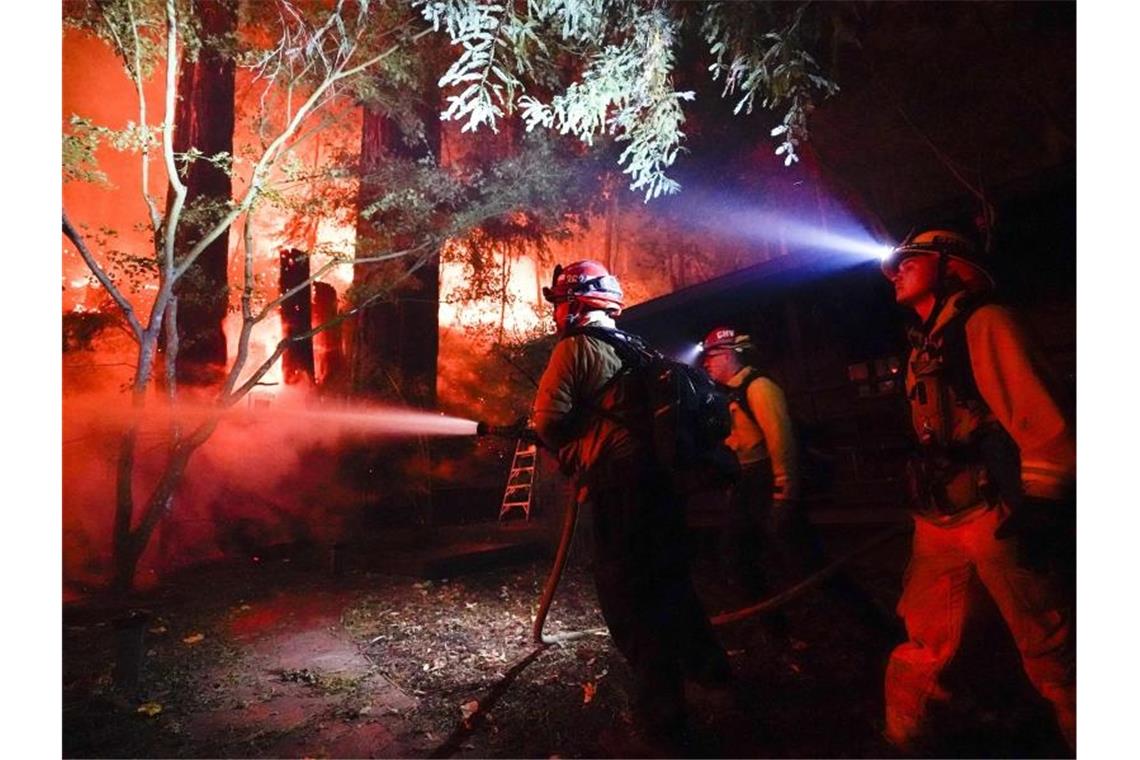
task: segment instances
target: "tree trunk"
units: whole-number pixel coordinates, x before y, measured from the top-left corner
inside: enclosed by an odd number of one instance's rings
[[[619,239],[619,232],[618,228],[620,216],[619,203],[620,180],[610,175],[604,183],[604,191],[606,195],[605,258],[606,267],[611,274],[619,277],[625,274],[624,268],[620,260]]]
[[[422,254],[377,265],[362,265],[354,268],[354,281],[366,293],[376,288],[387,288],[400,277],[400,285],[362,311],[352,325],[352,376],[354,393],[372,398],[425,408],[435,407],[439,332],[438,316],[439,282],[438,251]],[[430,449],[425,439],[414,442],[399,442],[360,453],[360,475],[366,483],[384,483],[383,500],[368,505],[377,526],[410,523],[426,530],[431,527]],[[388,160],[439,158],[441,146],[439,92],[429,68],[421,79],[424,98],[417,107],[424,126],[423,140],[411,141],[396,122],[377,108],[365,106],[362,129],[361,174],[358,208],[362,212],[388,189],[378,185],[375,174]],[[356,256],[361,257],[408,248],[422,242],[393,232],[401,224],[401,210],[395,209],[367,220],[358,214]]]
[[[436,252],[431,252],[430,259],[416,270],[391,296],[366,308],[357,320],[353,361],[355,384],[358,392],[368,396],[395,400],[423,407],[434,407],[436,400],[436,373],[438,354],[439,263]],[[365,107],[362,134],[361,166],[362,176],[358,206],[362,210],[381,196],[384,190],[368,179],[389,158],[422,158],[440,155],[440,136],[438,89],[433,86],[426,91],[435,95],[426,97],[421,109],[425,128],[424,141],[409,146],[397,123],[377,109]],[[418,242],[385,231],[385,227],[393,227],[399,222],[397,209],[384,218],[360,219],[357,228],[357,256],[366,256],[371,252],[402,249]],[[379,276],[389,280],[399,276],[418,261],[418,257],[400,261],[402,267],[360,266],[355,268],[355,281],[375,285]]]
[[[218,50],[218,43],[229,43],[237,28],[237,0],[208,0],[192,4],[203,43],[194,61],[184,52],[180,67],[173,150],[182,154],[194,148],[206,157],[233,153],[235,67],[233,59]],[[180,347],[176,361],[178,382],[196,385],[211,384],[220,380],[227,358],[226,342],[222,325],[228,306],[227,278],[229,235],[228,230],[207,247],[176,288],[179,301],[178,327]],[[187,189],[186,204],[176,241],[176,255],[185,253],[219,219],[232,195],[232,184],[228,172],[201,158],[191,163],[184,179]],[[168,195],[168,208],[173,197]]]
[[[309,255],[303,251],[292,249],[280,253],[279,292],[283,294],[300,286],[296,293],[283,301],[279,307],[282,321],[283,337],[287,338],[307,332],[312,328],[311,286],[306,283],[310,276]],[[311,385],[314,380],[314,355],[312,338],[306,338],[289,344],[282,358],[282,364],[284,381],[288,386],[308,380]]]
[[[339,324],[322,331],[313,337],[314,360],[317,382],[326,388],[339,386],[344,369],[344,360],[342,328]],[[313,286],[313,324],[318,325],[325,324],[335,319],[338,313],[337,293],[334,287],[326,283],[316,282]]]
[[[207,419],[189,436],[171,448],[164,462],[161,476],[151,492],[135,526],[131,527],[133,507],[133,500],[127,492],[127,522],[122,526],[116,521],[114,539],[112,590],[119,593],[125,593],[131,590],[139,561],[150,542],[156,527],[169,512],[174,496],[185,475],[191,456],[213,433],[221,419],[220,415]],[[124,438],[124,448],[121,454],[120,464],[128,463],[133,471],[134,453],[138,429],[133,427],[127,432],[128,438]],[[119,506],[122,507],[124,494],[120,492]]]

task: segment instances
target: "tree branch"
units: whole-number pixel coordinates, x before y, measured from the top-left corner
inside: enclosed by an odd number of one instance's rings
[[[259,322],[268,316],[272,309],[278,307],[287,299],[316,282],[321,275],[338,265],[344,264],[359,265],[394,260],[422,250],[431,245],[430,241],[408,249],[383,255],[345,261],[334,260],[326,263],[315,273],[302,282],[265,305],[253,321]]]
[[[252,212],[246,216],[243,228],[243,247],[244,251],[243,272],[243,283],[241,297],[242,325],[238,339],[236,355],[219,394],[219,399],[225,399],[232,391],[248,358],[249,350],[249,343],[255,323],[252,318],[252,300],[254,288],[254,265],[252,227]]]
[[[297,111],[289,122],[265,150],[253,171],[250,184],[242,201],[207,233],[190,251],[174,271],[174,279],[180,278],[207,247],[235,222],[238,217],[249,209],[261,191],[268,169],[273,165],[283,146],[295,132],[302,121],[320,100],[328,89],[336,82],[348,76],[348,72],[339,72],[324,80]],[[358,73],[392,55],[400,48],[395,45],[353,69],[352,73]]]
[[[174,155],[174,125],[176,110],[178,61],[177,38],[177,21],[175,0],[166,0],[167,18],[167,47],[165,109],[163,128],[163,153],[168,175],[168,183],[176,194],[165,219],[165,232],[160,271],[164,280],[176,280],[174,265],[175,236],[187,190],[178,173]],[[151,325],[155,324],[153,313]]]
[[[179,340],[177,319],[178,301],[176,296],[171,298],[165,313],[165,341],[164,364],[167,402],[172,409],[177,404],[177,357],[179,349]],[[181,426],[175,417],[172,423],[172,430],[171,447],[176,446],[181,434]]]
[[[65,211],[62,211],[62,231],[74,245],[90,270],[122,311],[131,329],[132,337],[137,341],[142,341],[143,328],[136,315],[133,307],[95,259],[77,230],[72,226]]]
[[[162,221],[154,200],[149,191],[149,175],[151,135],[147,117],[147,105],[142,81],[140,43],[132,0],[127,0],[127,5],[133,41],[134,66],[132,72],[132,77],[139,105],[139,123],[143,142],[142,147],[141,168],[142,190],[147,209],[153,235],[158,234]]]

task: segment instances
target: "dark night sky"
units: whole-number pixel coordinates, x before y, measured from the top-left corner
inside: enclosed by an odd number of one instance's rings
[[[840,16],[849,34],[836,43],[826,33],[812,52],[840,86],[840,93],[821,103],[810,120],[812,147],[829,179],[858,196],[888,227],[923,211],[961,203],[970,193],[943,161],[948,160],[972,185],[985,187],[996,199],[1018,196],[1043,178],[1072,171],[1076,158],[1076,5],[1056,2],[823,3],[820,12]],[[709,84],[703,70],[706,62],[697,60],[683,77],[699,93],[693,123],[685,125],[691,154],[679,162],[678,176],[721,180],[725,163],[736,163],[736,173],[778,167],[768,132],[779,118],[758,108],[751,116],[732,116],[733,100],[720,100],[718,86]]]

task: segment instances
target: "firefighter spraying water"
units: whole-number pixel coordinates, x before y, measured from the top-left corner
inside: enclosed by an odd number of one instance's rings
[[[614,319],[623,310],[624,296],[620,282],[597,261],[585,260],[557,267],[543,297],[553,305],[559,337],[538,387],[533,416],[537,433],[545,446],[555,451],[562,470],[577,479],[575,510],[583,504],[594,511],[595,583],[602,613],[616,646],[630,664],[636,681],[635,716],[647,740],[678,748],[687,733],[683,680],[723,685],[731,681],[731,671],[692,586],[684,544],[684,498],[660,460],[650,395],[660,373],[646,371],[655,364],[638,360],[650,352],[638,338],[618,331]],[[564,524],[563,544],[574,523],[571,513]]]

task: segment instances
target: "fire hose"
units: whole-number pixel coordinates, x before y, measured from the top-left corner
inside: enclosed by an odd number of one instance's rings
[[[544,646],[569,642],[593,635],[605,635],[608,629],[604,627],[547,635],[543,633],[543,627],[552,601],[565,566],[577,520],[579,508],[576,488],[564,511],[562,528],[558,547],[551,570],[546,580],[532,629],[532,637],[533,641]]]
[[[782,592],[760,602],[732,611],[713,616],[709,621],[715,626],[736,622],[758,615],[772,612],[800,597],[832,576],[853,559],[877,547],[910,529],[908,523],[890,526]],[[577,498],[570,501],[565,510],[561,535],[558,548],[551,571],[545,583],[532,630],[532,637],[535,642],[546,645],[566,642],[604,633],[607,629],[599,628],[545,635],[542,629],[565,565],[578,514]]]
[[[743,608],[713,616],[710,621],[715,627],[777,610],[827,580],[853,559],[873,549],[909,529],[909,524],[898,524],[881,531],[866,542],[842,555],[789,588],[765,600]],[[567,560],[578,516],[577,488],[574,488],[572,497],[565,508],[559,542],[552,567],[545,582],[532,629],[532,641],[543,646],[566,643],[592,635],[605,635],[607,628],[598,628],[564,632],[552,635],[544,634],[543,628]],[[509,425],[495,426],[482,421],[478,423],[477,434],[538,440],[525,415]]]
[[[435,758],[449,757],[459,749],[464,738],[474,731],[520,673],[552,645],[566,643],[594,635],[605,635],[609,630],[603,627],[548,635],[543,633],[543,627],[567,561],[579,513],[578,488],[574,489],[564,511],[559,542],[551,569],[546,579],[532,628],[532,639],[536,646],[524,656],[516,660],[478,702],[478,708],[456,728],[444,743],[428,756]],[[759,614],[769,613],[792,601],[826,580],[853,559],[875,548],[909,529],[909,523],[889,527],[779,594],[756,604],[709,618],[712,624],[718,626],[740,621]],[[534,433],[527,427],[525,418],[507,426],[493,426],[480,422],[477,434],[509,437],[520,437]]]
[[[722,613],[709,619],[714,626],[740,621],[759,614],[769,613],[787,604],[828,579],[854,558],[863,554],[910,529],[909,522],[891,526],[876,534],[867,541],[844,554],[787,589],[763,601],[734,611]]]
[[[543,626],[567,560],[579,510],[576,491],[565,508],[559,543],[551,570],[546,580],[532,629],[532,638],[536,645],[526,654],[514,662],[499,680],[487,690],[473,713],[459,724],[447,739],[428,756],[434,758],[448,758],[459,750],[464,739],[472,733],[485,721],[485,717],[523,670],[554,644],[562,644],[592,635],[605,635],[607,628],[599,628],[548,635],[543,633]],[[709,622],[717,626],[740,621],[759,614],[769,613],[801,596],[830,577],[848,562],[908,530],[909,523],[891,526],[779,594],[756,604],[712,617]]]
[[[547,635],[543,633],[544,624],[567,560],[578,516],[577,490],[576,486],[564,512],[559,542],[552,567],[545,582],[532,630],[532,640],[543,647],[573,641],[592,635],[604,635],[608,631],[605,627]],[[476,435],[491,436],[538,441],[537,433],[529,425],[524,415],[509,425],[492,425],[483,421],[478,422]]]

